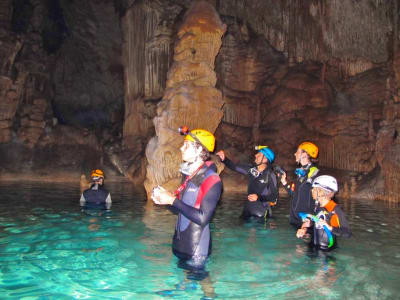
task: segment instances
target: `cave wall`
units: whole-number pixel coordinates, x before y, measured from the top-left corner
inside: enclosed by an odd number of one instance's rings
[[[382,183],[382,188],[369,194],[396,199],[399,166],[398,159],[399,54],[398,1],[370,0],[361,1],[343,0],[324,1],[320,0],[301,1],[209,0],[227,26],[213,72],[204,73],[209,85],[221,90],[223,117],[216,131],[218,149],[225,149],[234,160],[246,161],[250,158],[254,144],[267,144],[277,152],[277,162],[287,168],[293,168],[293,153],[298,143],[306,139],[316,142],[321,148],[320,167],[345,171],[358,179],[374,173]],[[0,147],[6,157],[0,167],[3,171],[12,169],[12,159],[39,163],[39,148],[51,153],[69,141],[67,148],[72,153],[81,151],[73,143],[87,148],[101,164],[109,160],[111,172],[120,173],[138,182],[143,182],[148,163],[144,153],[151,137],[160,133],[152,120],[170,107],[162,102],[171,99],[171,82],[184,82],[182,70],[174,65],[174,50],[180,42],[179,32],[185,14],[194,0],[121,0],[87,1],[4,0],[0,5],[0,87]],[[84,152],[72,158],[74,168],[88,168]],[[57,166],[57,156],[53,155],[49,168]],[[198,66],[190,66],[195,73],[200,72]]]

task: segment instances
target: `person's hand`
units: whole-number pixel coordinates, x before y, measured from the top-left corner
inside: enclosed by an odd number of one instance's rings
[[[310,219],[306,219],[303,223],[302,228],[306,228],[311,227],[311,223]]]
[[[221,150],[216,153],[216,154],[221,160],[222,161],[226,160],[225,159],[225,154],[223,150]]]
[[[258,195],[256,194],[249,194],[248,196],[248,200],[251,202],[253,202],[258,200]]]
[[[296,235],[297,238],[302,238],[306,235],[307,231],[307,228],[303,227],[305,228],[301,228],[297,230]]]
[[[176,197],[171,193],[167,191],[163,188],[160,186],[158,186],[153,189],[153,190],[151,198],[155,204],[164,205],[172,205]]]
[[[287,181],[286,176],[287,178],[286,172],[284,172],[281,174],[281,178],[280,179],[282,184],[285,185],[287,184]]]

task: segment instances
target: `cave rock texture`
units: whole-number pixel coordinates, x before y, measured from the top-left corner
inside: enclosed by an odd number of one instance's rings
[[[146,155],[148,162],[145,186],[148,192],[158,184],[171,188],[176,187],[179,179],[179,166],[181,159],[179,148],[184,140],[179,135],[177,129],[183,124],[192,129],[202,128],[214,133],[223,116],[222,107],[223,103],[221,92],[215,88],[216,80],[214,69],[215,58],[221,46],[221,38],[227,28],[221,21],[214,7],[205,1],[200,1],[192,4],[185,16],[177,34],[177,42],[174,49],[174,61],[168,73],[167,84],[163,98],[157,108],[157,116],[153,119],[156,135],[147,144]]]
[[[183,140],[176,132],[178,126],[201,127],[216,133],[218,150],[223,149],[234,162],[250,162],[256,144],[269,145],[276,153],[276,163],[284,167],[293,180],[294,154],[299,143],[306,140],[316,143],[320,147],[319,166],[323,172],[338,176],[341,196],[400,201],[400,187],[400,83],[399,4],[397,0],[296,0],[106,0],[102,1],[38,0],[2,0],[0,4],[0,176],[30,174],[32,178],[53,178],[56,170],[62,177],[76,178],[96,167],[104,168],[109,178],[128,179],[149,189],[160,183],[172,191],[178,184],[180,154],[178,149]],[[246,184],[236,174],[225,169],[222,175],[225,191],[235,190],[246,191]]]

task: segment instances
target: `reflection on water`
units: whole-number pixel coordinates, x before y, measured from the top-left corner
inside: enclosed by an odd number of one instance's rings
[[[99,210],[82,211],[79,205],[80,186],[16,185],[7,185],[3,183],[0,187],[0,299],[145,299],[161,299],[173,297],[179,299],[199,299],[206,296],[222,299],[320,299],[397,299],[400,289],[398,285],[400,259],[399,208],[379,202],[363,202],[349,199],[342,203],[353,232],[352,239],[338,239],[339,247],[327,255],[312,252],[303,241],[295,238],[295,230],[288,225],[288,200],[282,199],[274,210],[274,217],[267,222],[243,222],[238,218],[242,209],[244,195],[225,195],[218,207],[212,224],[213,252],[207,265],[207,276],[202,280],[194,274],[179,268],[177,259],[170,252],[176,217],[163,208],[145,202],[143,191],[135,189],[128,185],[106,185],[112,194],[113,206],[110,212]]]

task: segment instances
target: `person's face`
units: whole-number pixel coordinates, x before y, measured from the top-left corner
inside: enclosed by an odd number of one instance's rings
[[[104,181],[104,179],[102,178],[98,178],[100,179],[96,180],[96,184],[97,183],[100,185],[102,185]]]
[[[312,191],[312,196],[314,200],[318,201],[320,207],[324,207],[330,200],[330,199],[327,194],[326,191],[318,187],[313,187],[311,193]]]
[[[255,155],[255,162],[258,166],[259,165],[264,163],[267,164],[268,160],[265,157],[261,152],[257,152]]]
[[[183,145],[180,149],[182,153],[182,160],[186,162],[193,162],[197,159],[199,154],[199,150],[195,145],[195,143],[187,140],[185,140]]]
[[[302,150],[303,149],[298,148],[296,152],[294,154],[296,160],[296,164],[297,163],[303,166],[308,164],[310,161],[308,156],[307,153]]]

